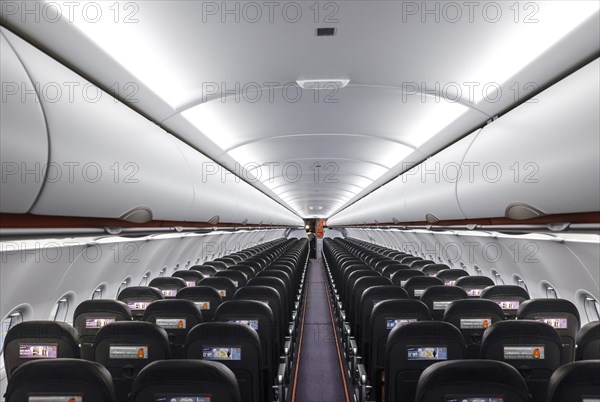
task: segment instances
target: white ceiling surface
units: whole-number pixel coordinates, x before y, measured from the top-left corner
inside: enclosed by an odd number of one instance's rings
[[[435,15],[408,14],[410,4],[423,8],[422,2],[362,1],[336,2],[337,12],[323,1],[317,24],[310,3],[295,2],[302,7],[302,17],[295,23],[287,22],[281,13],[287,3],[277,3],[271,22],[266,7],[257,23],[248,21],[254,14],[240,14],[240,21],[218,9],[215,15],[202,13],[206,3],[191,1],[136,1],[136,9],[121,10],[121,19],[133,12],[135,23],[114,22],[111,2],[101,3],[105,17],[94,23],[86,22],[77,11],[70,20],[29,22],[19,14],[1,16],[10,28],[25,34],[105,87],[135,82],[139,84],[134,106],[201,151],[247,177],[256,186],[305,217],[327,217],[404,171],[410,163],[415,163],[445,147],[528,94],[533,87],[546,85],[598,51],[598,1],[520,2],[516,17],[513,2],[478,3],[471,16],[465,7],[457,22],[449,22],[456,14],[452,9],[440,8],[440,21],[435,23]],[[350,79],[350,85],[337,91],[302,90],[288,84],[300,79]],[[317,27],[336,27],[336,36],[319,38],[314,35]],[[437,90],[452,100],[416,94],[419,85],[428,92]],[[491,92],[482,100],[483,87],[493,88],[500,84],[503,94]],[[252,166],[277,162],[262,168],[260,176]],[[495,19],[495,5],[501,5],[502,17]],[[226,91],[236,90],[236,84],[242,89],[239,97]],[[334,21],[322,22],[334,10]],[[244,3],[230,2],[231,9]],[[255,101],[260,84],[260,100]],[[225,88],[225,95],[214,86]],[[224,3],[210,3],[223,8]],[[320,166],[317,178],[315,165]]]

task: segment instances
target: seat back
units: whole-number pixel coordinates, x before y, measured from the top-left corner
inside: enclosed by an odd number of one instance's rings
[[[91,350],[94,339],[99,329],[113,322],[122,321],[131,321],[133,318],[130,309],[124,302],[106,299],[104,300],[87,300],[79,304],[75,310],[73,319],[75,328],[79,336],[80,350],[82,359],[92,360]]]
[[[424,370],[419,380],[417,387],[415,402],[464,401],[479,401],[530,402],[531,398],[525,382],[517,370],[505,363],[497,361],[469,360],[460,360],[456,361],[446,361],[433,364]]]
[[[385,401],[413,402],[415,398],[417,382],[424,369],[433,364],[442,361],[464,359],[465,345],[460,331],[450,323],[432,321],[410,322],[404,325],[393,327],[388,338],[385,355]]]
[[[436,272],[435,276],[443,280],[445,285],[454,286],[457,280],[462,277],[466,277],[470,276],[466,270],[462,269],[446,269]]]
[[[199,282],[199,285],[204,286],[208,286],[216,289],[224,301],[232,300],[234,295],[237,288],[233,280],[228,278],[220,277],[216,277],[215,276],[206,278]]]
[[[547,400],[549,402],[578,401],[589,401],[600,400],[600,360],[591,360],[571,363],[562,366],[555,371],[549,381]]]
[[[282,343],[287,321],[283,320],[284,312],[283,314],[282,299],[278,291],[271,287],[265,286],[249,286],[244,288],[239,289],[234,296],[234,300],[245,300],[250,301],[255,300],[264,303],[269,307],[273,314],[274,323],[273,327],[274,337],[273,341],[277,348],[276,350],[279,351],[279,347]]]
[[[375,276],[371,277],[364,277],[359,279],[354,283],[352,291],[351,302],[349,306],[348,316],[351,323],[356,334],[360,334],[360,308],[362,296],[366,290],[373,286],[393,286],[390,279],[379,276]]]
[[[555,328],[560,336],[563,344],[563,355],[561,360],[563,364],[574,361],[576,339],[580,326],[580,318],[579,313],[575,305],[570,301],[563,299],[532,299],[521,304],[517,314],[517,319],[533,320],[543,322]]]
[[[201,311],[203,322],[212,321],[215,312],[218,307],[223,301],[217,290],[208,286],[198,286],[194,287],[187,287],[181,290],[177,295],[177,299],[180,299],[192,301],[197,308]]]
[[[264,369],[266,364],[261,350],[260,339],[257,332],[258,328],[258,321],[244,320],[239,323],[213,322],[201,324],[193,328],[186,338],[184,350],[186,359],[196,359],[217,361],[225,365],[235,374],[243,402],[260,402],[265,400],[265,387],[263,383]]]
[[[447,307],[443,317],[443,320],[452,324],[460,330],[466,343],[467,350],[466,357],[470,359],[475,359],[479,358],[482,337],[485,330],[494,323],[505,320],[503,311],[498,304],[490,300],[469,298],[465,300],[457,300]]]
[[[186,282],[182,278],[172,277],[158,277],[151,280],[148,286],[153,287],[159,289],[165,298],[175,298],[179,290],[187,286]]]
[[[173,273],[172,277],[180,278],[185,281],[187,287],[197,286],[199,282],[205,277],[200,271],[188,270],[180,270]]]
[[[228,270],[232,271],[236,271],[244,273],[248,279],[248,280],[253,278],[256,274],[255,270],[251,267],[242,263],[243,264],[238,264],[228,267]]]
[[[122,290],[118,295],[117,300],[122,301],[127,304],[132,314],[134,320],[141,320],[144,312],[148,305],[154,301],[164,299],[163,293],[159,289],[145,286],[138,286],[136,287],[129,287]]]
[[[370,376],[375,394],[379,396],[383,394],[382,386],[383,380],[382,374],[385,366],[385,359],[386,347],[388,336],[392,329],[398,325],[405,325],[406,323],[418,321],[431,321],[431,313],[425,304],[417,300],[409,299],[393,299],[381,301],[374,306],[369,321],[367,335],[367,342],[364,347],[364,350],[368,350],[365,360],[366,368]]]
[[[186,336],[191,329],[202,322],[202,313],[192,301],[181,299],[170,299],[168,300],[161,300],[151,303],[145,311],[143,317],[143,321],[152,323],[164,329],[168,335],[171,348],[171,356],[174,358],[183,358],[183,347]]]
[[[238,387],[234,373],[221,363],[201,360],[169,360],[153,362],[143,369],[133,384],[130,402],[157,402],[188,401],[241,402],[240,391]]]
[[[446,309],[453,302],[459,300],[463,300],[468,298],[466,291],[460,287],[443,285],[436,285],[426,288],[420,299],[420,300],[427,305],[430,310],[434,320],[442,320]]]
[[[545,402],[549,379],[554,371],[561,365],[562,345],[560,337],[555,329],[545,323],[526,320],[506,320],[492,325],[485,331],[482,340],[480,358],[503,361],[518,369],[526,382],[535,402]]]
[[[507,319],[512,319],[516,318],[520,304],[530,299],[528,292],[524,289],[515,285],[495,285],[485,288],[481,293],[480,298],[492,300],[500,305],[504,312]]]
[[[407,279],[403,287],[407,292],[411,298],[418,299],[420,300],[426,289],[431,286],[436,286],[443,285],[443,281],[439,278],[424,276],[417,276]]]
[[[451,268],[449,266],[445,264],[440,264],[430,263],[421,267],[420,269],[425,275],[430,276],[434,276],[439,272],[444,271]]]
[[[48,360],[60,358],[80,358],[80,352],[77,331],[70,325],[63,322],[51,321],[26,321],[18,324],[11,328],[5,336],[3,356],[7,378],[10,380],[13,373],[18,367],[32,360]]]
[[[109,372],[101,365],[97,363],[78,359],[61,358],[54,360],[45,360],[31,361],[24,364],[17,369],[9,382],[5,396],[7,402],[48,401],[63,397],[63,401],[78,401],[95,402],[117,402],[112,379]]]
[[[215,267],[208,265],[195,265],[191,267],[188,270],[197,271],[201,273],[206,277],[211,277],[218,271]]]
[[[480,297],[482,291],[487,287],[495,285],[494,281],[490,278],[485,276],[468,276],[456,279],[455,286],[461,287],[466,290],[469,297],[478,298]]]
[[[578,361],[585,360],[600,359],[600,321],[593,321],[583,326],[578,333],[575,359]]]
[[[402,269],[393,273],[392,273],[390,277],[394,285],[397,286],[404,287],[408,279],[415,277],[421,276],[422,277],[426,276],[422,271],[413,269]]]
[[[226,270],[222,270],[216,273],[213,277],[217,278],[218,277],[228,278],[232,280],[237,288],[241,287],[246,286],[247,282],[248,282],[248,278],[245,273],[237,270],[232,270],[228,269]]]
[[[152,323],[137,321],[130,322],[117,322],[101,328],[97,335],[92,348],[93,359],[104,366],[111,373],[118,401],[128,401],[129,393],[133,382],[142,368],[155,361],[170,358],[170,346],[168,336],[165,330]]]

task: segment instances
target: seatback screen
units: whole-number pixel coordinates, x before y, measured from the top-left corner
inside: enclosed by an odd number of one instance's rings
[[[211,395],[204,395],[200,396],[196,395],[192,396],[188,395],[183,396],[179,395],[155,395],[155,402],[211,402]]]
[[[227,291],[223,289],[217,289],[217,291],[221,297],[226,297],[227,293]]]
[[[484,318],[460,318],[460,329],[487,329],[492,323],[491,317]]]
[[[448,395],[444,398],[446,398],[446,402],[504,402],[504,398],[499,396],[495,397],[483,397],[479,396],[475,397],[471,396],[460,396]]]
[[[156,318],[155,324],[165,329],[186,329],[187,325],[187,320],[184,318]]]
[[[58,344],[19,344],[19,359],[54,359],[58,357]]]
[[[162,289],[161,291],[164,297],[176,297],[178,290],[176,289]]]
[[[407,347],[407,359],[415,361],[424,360],[447,360],[447,347],[418,346],[413,347]]]
[[[196,286],[196,282],[194,281],[185,281],[187,287],[194,287]]]
[[[594,397],[589,397],[585,396],[587,397],[583,397],[582,402],[600,402],[600,396]]]
[[[481,294],[483,289],[473,288],[469,289],[466,289],[467,295],[471,297],[479,297]]]
[[[453,302],[451,301],[434,301],[433,304],[433,310],[444,310]]]
[[[210,302],[208,301],[196,301],[198,302],[193,302],[198,308],[200,310],[210,310]]]
[[[567,329],[568,327],[568,319],[564,317],[535,317],[535,321],[543,322],[555,328],[556,329]]]
[[[104,317],[100,318],[86,318],[85,323],[85,328],[88,329],[98,329],[116,321],[116,317]]]
[[[37,395],[28,397],[28,402],[83,402],[82,396],[64,395]]]
[[[140,345],[110,345],[109,350],[109,359],[148,359],[148,346]]]
[[[230,320],[227,322],[239,324],[243,324],[248,326],[257,331],[259,328],[259,324],[258,320],[251,320],[242,319],[238,320]]]
[[[389,330],[393,329],[395,326],[399,325],[401,326],[408,323],[415,322],[418,320],[416,319],[408,318],[410,319],[393,318],[395,319],[386,319],[386,329]]]
[[[518,310],[520,303],[519,301],[499,300],[494,301],[504,310]]]
[[[504,348],[504,359],[511,360],[542,360],[545,358],[543,345],[520,346],[514,345],[505,345]]]
[[[448,279],[444,281],[444,284],[447,286],[454,286],[456,282],[456,280]]]
[[[152,301],[127,301],[127,304],[130,309],[130,310],[145,311],[148,306],[151,302]]]
[[[414,291],[414,295],[415,297],[419,297],[422,296],[425,290],[426,289],[415,289]]]
[[[237,360],[241,360],[241,347],[224,347],[214,346],[212,347],[203,347],[203,359],[208,360],[218,361]]]

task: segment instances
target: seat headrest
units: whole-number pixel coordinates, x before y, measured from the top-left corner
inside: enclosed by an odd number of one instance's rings
[[[118,300],[104,299],[99,299],[97,300],[88,300],[84,301],[77,306],[74,313],[74,321],[79,316],[83,314],[96,313],[106,313],[117,314],[128,319],[132,319],[131,309],[123,302]]]
[[[224,287],[231,287],[235,288],[235,284],[232,279],[223,277],[209,277],[200,281],[199,285],[204,286],[209,286],[217,288]]]
[[[566,393],[573,390],[573,388],[582,386],[595,387],[600,395],[600,360],[588,360],[569,363],[558,368],[553,374],[550,379],[548,387],[548,401],[553,402],[558,402],[562,401],[561,394]]]
[[[274,317],[271,308],[266,304],[260,301],[254,300],[243,300],[237,299],[235,300],[227,301],[219,305],[215,314],[215,320],[217,320],[221,317],[226,315],[241,314],[253,314],[266,317],[270,322],[274,322]],[[267,288],[273,291],[273,289]]]
[[[434,275],[437,277],[445,281],[450,280],[457,280],[458,278],[470,276],[468,272],[466,270],[462,269],[446,269],[439,271]]]
[[[205,277],[202,273],[198,271],[186,270],[179,270],[172,274],[172,277],[181,278],[185,280],[183,281],[189,282],[193,282],[197,283]]]
[[[259,300],[262,298],[272,298],[279,299],[280,295],[278,291],[271,287],[265,286],[254,285],[238,289],[235,294],[234,297],[235,300],[244,299],[255,299]],[[277,279],[276,277],[272,279]]]
[[[198,308],[192,301],[183,299],[169,299],[167,300],[159,300],[150,304],[144,313],[144,319],[149,316],[168,313],[169,314],[176,314],[194,317],[201,321],[201,313]]]
[[[46,321],[40,320],[38,321],[27,321],[19,323],[10,329],[6,335],[4,342],[4,346],[13,341],[17,340],[21,340],[25,342],[30,341],[34,341],[46,339],[59,339],[72,345],[74,354],[79,357],[78,336],[76,329],[67,323],[58,321]]]
[[[389,314],[393,313],[397,315],[407,316],[422,317],[423,320],[431,320],[431,314],[429,308],[421,301],[410,299],[391,299],[389,300],[384,300],[375,305],[372,313],[372,317],[383,314]]]
[[[485,345],[495,342],[507,339],[524,338],[534,338],[548,342],[552,342],[562,347],[562,343],[559,335],[554,328],[542,322],[526,320],[508,320],[495,323],[486,329],[482,338],[482,353]]]
[[[467,299],[468,296],[465,290],[461,288],[456,286],[438,285],[428,286],[421,297],[421,301],[445,299],[446,300],[454,300]]]
[[[421,375],[418,383],[415,401],[420,401],[425,400],[425,397],[434,390],[443,389],[447,387],[452,387],[453,391],[458,386],[464,386],[466,393],[472,387],[484,387],[488,386],[496,389],[502,389],[509,390],[519,395],[523,401],[529,401],[530,398],[526,383],[520,373],[513,367],[505,362],[490,360],[455,360],[453,361],[446,361],[437,363],[426,368]]]
[[[196,325],[187,335],[184,348],[185,350],[192,343],[197,341],[220,342],[226,346],[229,344],[250,344],[255,346],[260,350],[260,340],[256,331],[249,326],[244,324],[231,323],[227,322],[209,322]]]
[[[490,278],[485,276],[465,276],[457,279],[454,285],[465,288],[476,287],[487,287],[495,285],[494,281]]]
[[[267,276],[257,276],[249,281],[247,285],[250,286],[277,286],[285,288],[286,286],[284,281],[279,278]]]
[[[411,343],[423,341],[429,341],[433,340],[441,342],[454,342],[459,344],[465,350],[465,343],[461,332],[453,325],[446,322],[438,321],[418,321],[396,326],[391,331],[388,337],[388,345],[392,345],[398,343]]]
[[[500,306],[493,301],[484,299],[465,299],[455,301],[447,307],[444,316],[444,320],[454,316],[459,316],[467,314],[471,315],[474,314],[494,314],[501,317],[503,320],[505,316],[503,311]]]
[[[526,300],[528,300],[530,297],[526,290],[518,286],[514,285],[495,285],[485,288],[482,292],[479,298],[486,299],[496,299],[500,297],[517,297]]]
[[[173,388],[186,385],[197,385],[200,390],[203,384],[218,385],[224,392],[228,392],[229,399],[237,402],[241,400],[238,385],[234,373],[223,364],[216,362],[201,360],[162,360],[153,362],[142,369],[136,378],[132,386],[131,395],[131,401],[135,400],[138,394],[146,388],[149,387],[173,386]]]
[[[218,270],[214,267],[209,265],[195,265],[191,267],[190,266],[189,270],[201,272],[203,275],[207,276],[211,276],[215,274]]]
[[[184,279],[177,277],[158,277],[151,280],[149,284],[150,287],[155,287],[160,289],[165,288],[172,288],[179,289],[183,288],[187,286]]]
[[[108,402],[117,402],[111,375],[105,367],[98,363],[80,359],[62,358],[63,359],[30,361],[20,366],[14,373],[7,387],[6,397],[8,401],[17,400],[25,400],[16,397],[17,393],[26,398],[25,392],[43,393],[48,392],[55,394],[62,391],[66,393],[82,392],[91,395],[103,397],[97,399]]]
[[[157,288],[146,286],[135,286],[123,289],[119,294],[117,298],[119,300],[124,301],[132,299],[149,300],[153,301],[163,299],[164,297],[161,291]]]
[[[385,300],[389,298],[400,299],[408,299],[409,297],[407,292],[403,288],[389,284],[385,285],[377,285],[367,288],[364,292],[361,297],[361,301],[369,299],[376,299]]]
[[[574,315],[577,319],[577,329],[580,325],[580,316],[577,307],[570,301],[563,299],[532,299],[526,301],[520,305],[517,315],[518,318],[529,318],[538,313],[564,313]]]
[[[139,342],[153,341],[161,343],[166,350],[170,350],[168,334],[164,329],[152,323],[141,321],[133,321],[129,322],[117,322],[106,326],[100,329],[96,336],[94,343],[95,347],[100,342],[107,340],[112,340],[117,342],[121,340],[131,340],[132,338],[141,341]]]
[[[450,269],[449,265],[443,264],[437,264],[433,262],[429,262],[431,263],[423,264],[419,264],[415,265],[411,264],[411,268],[415,268],[419,269],[427,275],[431,275],[432,276],[436,273],[442,271]]]
[[[588,323],[581,327],[580,331],[578,333],[578,343],[583,343],[588,342],[591,340],[596,340],[600,339],[600,321],[593,321]]]
[[[177,295],[177,299],[186,299],[190,300],[203,299],[210,298],[217,299],[222,302],[222,298],[219,293],[215,288],[208,286],[197,286],[195,287],[187,287],[180,290]]]

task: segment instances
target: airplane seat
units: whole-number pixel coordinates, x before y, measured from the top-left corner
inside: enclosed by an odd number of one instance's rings
[[[583,402],[600,400],[600,360],[590,360],[569,363],[558,368],[549,380],[547,402],[579,401]]]
[[[213,261],[219,261],[225,263],[227,266],[228,267],[237,263],[237,261],[229,256],[223,256],[225,257],[218,258]]]
[[[360,333],[355,334],[359,340],[360,351],[361,351],[363,357],[363,361],[368,362],[367,335],[369,327],[369,321],[374,308],[378,303],[387,300],[404,300],[408,299],[408,295],[406,291],[399,287],[387,284],[389,285],[380,285],[370,287],[364,291],[360,298],[360,305],[357,318],[360,322]]]
[[[181,278],[186,282],[186,287],[190,287],[197,286],[200,281],[205,277],[200,271],[188,270],[180,270],[173,273],[172,277]]]
[[[237,288],[233,280],[229,279],[230,278],[212,276],[204,279],[198,283],[201,286],[208,286],[216,289],[224,301],[232,300]]]
[[[214,266],[206,265],[202,264],[204,265],[195,265],[189,268],[189,270],[194,271],[200,272],[205,278],[208,277],[212,277],[217,271],[217,270]]]
[[[424,303],[425,303],[431,312],[433,320],[441,321],[443,319],[444,313],[447,307],[452,304],[452,302],[459,300],[464,300],[468,298],[466,291],[460,287],[444,285],[434,285],[425,289],[420,299]]]
[[[466,270],[462,269],[448,269],[442,270],[437,272],[434,276],[435,276],[443,280],[445,285],[454,286],[456,282],[459,278],[466,277],[470,276]]]
[[[227,265],[225,262],[216,260],[212,260],[214,261],[207,261],[203,263],[204,265],[213,266],[218,271],[222,270],[226,270],[228,266]]]
[[[247,276],[242,272],[235,270],[225,269],[227,270],[222,270],[217,272],[213,277],[216,278],[221,277],[231,279],[234,283],[237,289],[238,288],[245,286],[249,280]]]
[[[290,291],[284,281],[280,279],[275,277],[265,276],[257,276],[248,282],[248,287],[263,286],[269,287],[275,289],[278,293],[280,297],[280,304],[282,315],[283,324],[284,323],[288,322],[291,312],[289,304],[290,297],[289,295]]]
[[[198,325],[190,331],[185,341],[184,351],[186,359],[192,359],[217,361],[225,365],[235,374],[243,402],[261,402],[266,400],[265,394],[266,388],[263,378],[266,373],[264,369],[266,362],[262,353],[260,339],[257,333],[259,326],[258,321],[244,320],[239,323],[211,322]]]
[[[204,322],[212,321],[215,312],[219,305],[224,301],[217,290],[208,286],[197,286],[195,287],[187,287],[178,292],[176,299],[192,301],[197,308],[201,311],[203,323]]]
[[[356,282],[364,278],[369,277],[382,277],[378,272],[371,269],[366,269],[364,270],[358,270],[353,272],[348,275],[343,286],[344,290],[343,297],[343,304],[347,311],[350,311],[353,307],[354,296],[353,292],[354,288]]]
[[[410,269],[402,269],[395,272],[391,274],[390,278],[395,286],[399,286],[404,288],[405,284],[406,284],[407,280],[413,277],[423,277],[426,275],[422,271],[408,268]]]
[[[269,286],[262,286],[254,285],[239,289],[234,296],[234,300],[255,300],[264,303],[272,310],[274,321],[274,328],[273,328],[275,337],[274,342],[278,348],[283,344],[283,339],[287,332],[287,326],[288,322],[285,316],[283,305],[283,298],[277,290]],[[275,350],[279,353],[279,348]]]
[[[407,279],[403,287],[407,292],[411,298],[418,299],[420,300],[426,289],[431,286],[439,286],[444,285],[443,281],[439,278],[426,276],[416,276]]]
[[[458,329],[449,323],[436,321],[421,321],[419,322],[412,322],[394,327],[389,334],[385,351],[385,401],[390,402],[413,402],[415,398],[416,386],[421,373],[429,366],[437,362],[448,360],[464,359],[466,349],[462,335]]]
[[[398,260],[400,263],[408,265],[413,269],[419,269],[417,268],[412,266],[412,263],[416,261],[420,261],[423,260],[419,257],[417,257],[412,255],[408,255]]]
[[[153,279],[152,279],[148,285],[150,287],[154,287],[160,290],[165,298],[175,298],[179,290],[186,287],[187,285],[184,279],[176,277],[158,277]]]
[[[391,278],[393,274],[399,271],[406,270],[410,270],[410,268],[408,265],[396,263],[385,266],[381,271],[382,276],[392,279]]]
[[[210,402],[238,402],[242,401],[234,373],[221,363],[201,360],[168,360],[153,362],[143,369],[133,383],[130,402],[169,402],[173,400],[180,401],[186,400]]]
[[[381,273],[383,272],[383,270],[389,266],[394,265],[398,265],[398,262],[388,257],[384,257],[376,262],[374,267],[373,268],[377,271]]]
[[[475,298],[479,298],[482,291],[487,287],[495,285],[494,281],[490,278],[485,276],[468,276],[456,279],[455,286],[461,287],[466,290],[469,297]]]
[[[20,366],[14,373],[8,384],[5,396],[7,402],[50,401],[77,401],[77,397],[82,398],[78,401],[93,402],[117,402],[115,391],[110,373],[99,363],[84,360],[68,358],[62,358],[54,360],[44,360],[30,361]]]
[[[4,360],[7,379],[10,381],[12,375],[17,368],[27,362],[35,359],[46,360],[61,358],[80,358],[80,351],[78,339],[78,334],[75,328],[65,322],[53,321],[24,321],[11,328],[7,333],[4,340],[3,356]]]
[[[419,269],[427,276],[436,276],[437,273],[450,269],[449,265],[443,264],[431,263],[426,265]]]
[[[133,287],[129,287],[122,290],[117,297],[117,300],[122,301],[129,307],[134,320],[140,321],[147,306],[154,301],[164,299],[163,293],[157,288],[145,286],[135,286]]]
[[[415,402],[464,401],[474,401],[531,402],[531,398],[525,382],[517,370],[504,362],[488,360],[458,360],[435,363],[424,370],[419,379],[417,387]]]
[[[471,359],[479,359],[481,342],[484,331],[494,323],[505,320],[505,316],[503,311],[498,304],[490,300],[469,298],[469,299],[455,301],[448,306],[444,312],[443,321],[451,323],[460,330],[466,343],[467,351],[466,358]]]
[[[481,292],[480,297],[482,299],[487,299],[492,300],[499,304],[503,310],[507,319],[515,319],[519,308],[522,303],[531,298],[525,289],[515,285],[495,285],[486,288]]]
[[[142,368],[155,361],[169,359],[171,350],[167,332],[162,328],[152,323],[140,321],[118,322],[102,327],[96,336],[92,350],[94,361],[103,365],[111,373],[118,401],[123,402],[128,402],[132,384]]]
[[[366,277],[362,277],[355,282],[352,289],[352,294],[350,299],[351,303],[349,304],[348,317],[356,335],[360,335],[361,331],[360,318],[361,298],[366,290],[374,286],[393,286],[393,285],[390,279],[379,276],[370,276]]]
[[[254,322],[258,328],[256,331],[260,340],[263,357],[261,361],[265,364],[264,369],[269,375],[265,378],[271,380],[273,377],[279,362],[279,352],[275,335],[276,324],[273,312],[267,303],[256,300],[235,300],[225,302],[219,306],[215,314],[214,321],[219,322],[236,323],[242,321]]]
[[[425,304],[420,301],[411,299],[392,299],[379,302],[374,307],[368,322],[367,331],[367,342],[364,347],[364,350],[369,349],[364,360],[367,372],[376,395],[382,395],[383,376],[383,372],[385,365],[385,358],[387,338],[390,332],[395,326],[417,321],[431,321],[431,313]]]
[[[257,275],[258,278],[263,277],[270,277],[279,279],[284,282],[288,296],[287,301],[287,309],[290,313],[294,308],[295,297],[298,289],[293,280],[292,277],[288,271],[281,269],[273,269],[269,267],[262,271]]]
[[[578,334],[576,345],[575,360],[579,361],[582,360],[595,360],[600,359],[600,321],[594,321],[582,326]]]
[[[482,338],[480,358],[485,359],[504,361],[519,370],[526,382],[535,402],[545,402],[548,382],[553,372],[562,365],[562,342],[558,333],[553,327],[541,322],[526,320],[506,320],[491,325],[484,333]]]
[[[91,350],[94,339],[99,329],[113,322],[120,321],[132,321],[133,319],[131,311],[125,303],[115,300],[103,299],[105,300],[86,300],[79,304],[75,310],[73,318],[75,328],[79,336],[81,358],[88,360],[92,360]]]
[[[419,259],[411,261],[409,265],[412,269],[417,269],[422,270],[425,266],[434,264],[435,266],[436,264],[434,261],[425,259],[420,259],[422,258],[414,257]],[[404,259],[401,263],[406,264],[405,260]]]
[[[249,280],[255,277],[256,273],[252,267],[248,265],[244,265],[243,263],[238,263],[234,265],[230,265],[227,269],[229,271],[235,271],[243,273],[246,277]]]
[[[181,299],[169,299],[165,300],[161,300],[151,303],[145,311],[142,319],[143,321],[152,323],[162,328],[167,332],[171,346],[171,356],[174,358],[183,358],[183,347],[185,338],[191,329],[202,322],[202,313],[192,301]]]
[[[556,329],[561,338],[563,345],[563,363],[574,361],[576,340],[580,325],[580,318],[579,311],[573,303],[564,299],[531,299],[520,305],[517,315],[517,319],[533,320],[543,322],[552,326]]]

